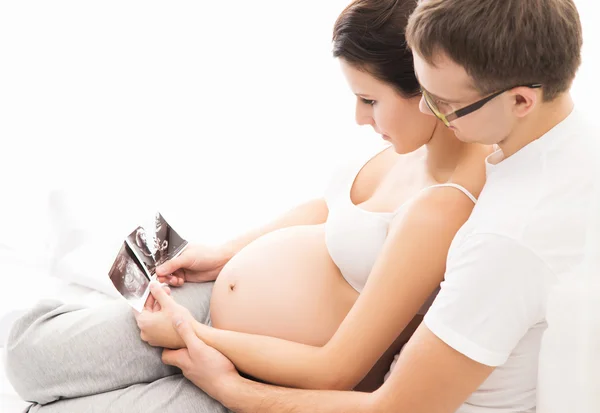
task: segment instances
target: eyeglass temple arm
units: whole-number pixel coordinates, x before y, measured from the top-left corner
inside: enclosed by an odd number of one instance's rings
[[[465,116],[479,109],[491,100],[505,92],[512,89],[517,87],[512,87],[507,89],[499,91],[467,107],[458,110],[451,114],[446,116],[449,121]],[[536,84],[524,85],[524,87],[533,88],[539,88],[543,86],[540,83]]]
[[[458,110],[451,114],[447,116],[448,120],[455,119],[465,116],[479,109],[491,100],[505,92],[506,91],[499,91],[475,103],[474,104]]]

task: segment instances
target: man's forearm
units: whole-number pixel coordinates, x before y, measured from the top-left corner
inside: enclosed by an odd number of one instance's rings
[[[238,377],[225,384],[217,396],[218,400],[231,410],[237,413],[369,413],[375,413],[379,411],[374,402],[374,394],[370,393],[331,391],[305,390],[283,388],[255,382]]]

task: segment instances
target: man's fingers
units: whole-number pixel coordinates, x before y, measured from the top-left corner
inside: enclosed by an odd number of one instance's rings
[[[175,329],[180,336],[183,340],[187,348],[190,349],[197,348],[198,344],[202,342],[197,336],[190,321],[182,319],[179,315],[175,315],[173,319],[173,325]]]
[[[165,364],[177,367],[183,369],[190,359],[188,351],[186,348],[176,350],[164,349],[162,355],[162,362]]]

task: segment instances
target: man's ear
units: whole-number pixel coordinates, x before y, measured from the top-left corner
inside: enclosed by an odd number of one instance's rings
[[[532,88],[524,87],[518,87],[513,89],[508,92],[512,100],[513,104],[513,111],[516,116],[521,118],[525,116],[530,113],[541,100],[541,89]]]

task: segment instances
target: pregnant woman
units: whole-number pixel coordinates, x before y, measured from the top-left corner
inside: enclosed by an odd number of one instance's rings
[[[256,379],[294,387],[372,390],[380,384],[394,356],[415,329],[443,277],[448,248],[457,230],[466,220],[485,181],[484,158],[490,152],[487,148],[462,143],[434,117],[420,113],[420,90],[403,32],[416,0],[356,0],[343,11],[334,26],[333,51],[356,98],[356,121],[370,126],[390,145],[337,171],[323,197],[300,206],[265,227],[216,249],[193,247],[160,269],[161,278],[171,283],[173,299],[187,308],[198,323],[198,334],[232,360],[239,370]],[[35,403],[30,412],[84,412],[94,405],[94,411],[193,412],[225,411],[222,407],[188,382],[177,369],[161,364],[161,349],[142,342],[133,313],[122,300],[93,309],[45,300],[15,323],[8,342],[7,374],[20,396]],[[137,316],[144,340],[156,346],[175,347],[182,346],[172,329],[170,319],[158,308],[145,310]]]

